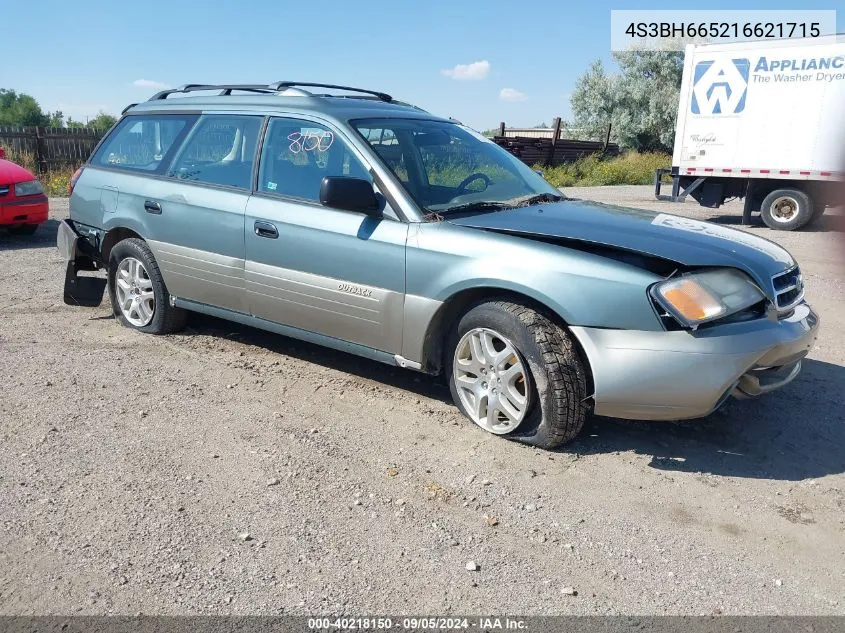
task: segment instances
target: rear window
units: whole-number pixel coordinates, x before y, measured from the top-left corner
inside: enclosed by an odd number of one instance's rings
[[[168,155],[188,130],[196,119],[196,115],[152,115],[148,116],[129,116],[124,118],[98,149],[90,164],[96,166],[136,170],[148,172],[157,172],[164,165]]]

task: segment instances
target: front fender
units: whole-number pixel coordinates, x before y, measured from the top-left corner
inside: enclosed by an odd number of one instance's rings
[[[657,275],[625,263],[569,248],[526,238],[441,223],[419,224],[409,237],[407,257],[407,293],[444,302],[465,290],[481,288],[499,289],[527,296],[553,310],[566,324],[592,327],[659,331],[663,328],[646,293],[647,287],[661,278]]]

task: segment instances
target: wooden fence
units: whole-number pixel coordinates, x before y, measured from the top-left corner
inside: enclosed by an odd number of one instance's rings
[[[40,172],[77,166],[86,161],[105,131],[88,128],[72,128],[28,127],[0,125],[0,145],[8,151],[18,154],[24,153],[33,156]]]
[[[105,131],[88,128],[67,128],[27,127],[0,125],[0,146],[16,154],[26,153],[32,156],[40,172],[77,166],[85,162]],[[605,155],[615,155],[619,153],[618,145],[612,143],[607,144],[597,141],[561,138],[561,119],[555,119],[554,126],[545,138],[532,136],[507,136],[504,122],[500,124],[499,134],[492,140],[528,165],[538,164],[554,166],[573,161],[590,154],[601,153]]]
[[[609,144],[606,148],[603,142],[560,139],[555,143],[552,139],[537,138],[503,137],[496,136],[492,141],[504,148],[528,165],[539,165],[554,166],[575,161],[579,158],[593,154],[602,154],[608,156],[615,156],[620,152],[617,144]]]
[[[552,138],[555,129],[551,127],[541,128],[523,128],[507,127],[504,131],[504,136],[509,137],[551,138]],[[583,139],[588,138],[583,129],[567,127],[560,130],[560,138]]]
[[[580,140],[562,137],[561,120],[556,118],[552,129],[539,128],[534,131],[526,131],[524,136],[519,134],[520,130],[506,128],[504,123],[500,124],[498,135],[493,137],[494,142],[508,151],[528,165],[540,165],[553,166],[571,162],[588,155],[599,153],[606,156],[614,156],[620,152],[617,144],[591,140]]]

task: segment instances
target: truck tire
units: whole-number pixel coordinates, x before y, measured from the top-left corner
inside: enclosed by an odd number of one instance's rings
[[[445,350],[444,366],[447,381],[455,403],[464,415],[489,432],[544,449],[552,449],[575,438],[583,426],[587,412],[587,370],[574,340],[565,329],[534,309],[506,300],[493,300],[476,304],[459,319],[449,334]]]
[[[815,210],[812,199],[804,192],[798,189],[786,188],[772,191],[763,200],[761,206],[761,216],[764,223],[771,229],[791,231],[803,227],[815,217]]]
[[[186,310],[170,306],[170,296],[152,252],[143,240],[136,238],[129,238],[121,241],[112,248],[109,259],[108,278],[109,294],[115,317],[122,325],[142,332],[156,334],[165,334],[177,331],[183,328],[186,321]]]

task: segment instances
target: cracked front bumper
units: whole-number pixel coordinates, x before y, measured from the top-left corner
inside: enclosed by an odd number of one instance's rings
[[[802,360],[812,348],[818,332],[819,318],[807,303],[796,306],[792,315],[777,321],[764,319],[725,325],[692,332],[656,332],[570,327],[588,358],[593,377],[595,413],[603,416],[648,420],[671,420],[703,417],[715,410],[730,396],[745,397],[761,395],[786,385],[799,374]]]

